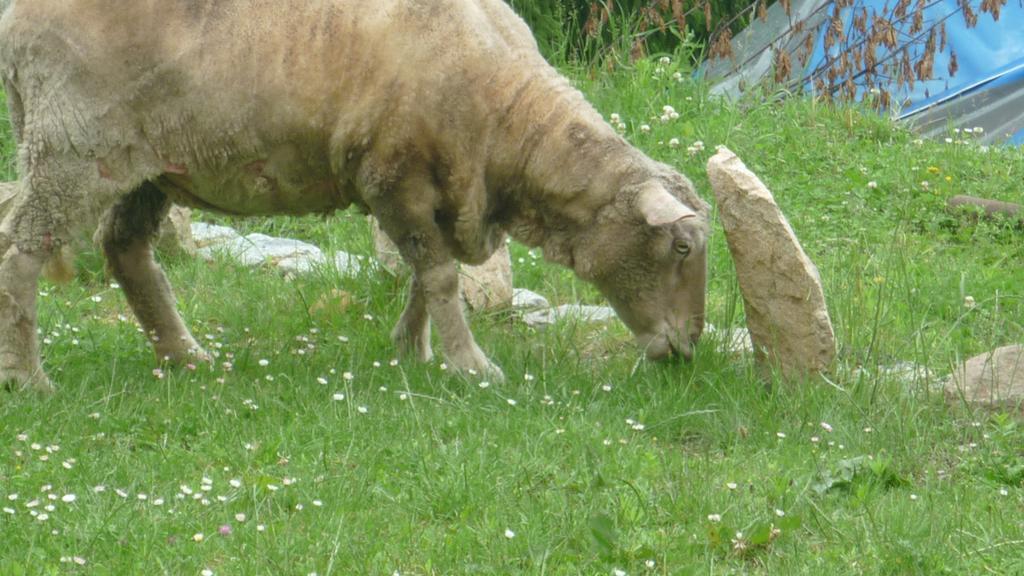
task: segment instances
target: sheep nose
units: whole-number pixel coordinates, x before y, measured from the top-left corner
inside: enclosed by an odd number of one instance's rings
[[[671,344],[672,357],[676,359],[680,358],[685,361],[688,362],[692,361],[693,357],[693,347],[690,342],[680,342],[678,346],[675,344]]]

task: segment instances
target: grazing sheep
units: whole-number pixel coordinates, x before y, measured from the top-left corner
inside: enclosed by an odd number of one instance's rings
[[[401,353],[426,361],[431,355],[429,319],[435,321],[450,365],[461,371],[501,376],[476,343],[461,311],[455,260],[482,263],[509,234],[527,245],[542,247],[546,258],[569,267],[604,293],[651,359],[678,353],[688,358],[703,326],[708,208],[685,177],[645,156],[618,136],[571,85],[543,60],[527,27],[501,0],[131,0],[112,6],[99,0],[13,0],[0,21],[0,66],[18,146],[19,189],[0,227],[0,380],[47,389],[36,337],[36,281],[45,261],[83,229],[102,225],[102,246],[112,270],[159,357],[179,361],[206,356],[177,313],[170,286],[152,255],[151,242],[171,202],[232,214],[327,213],[353,205],[374,214],[414,271],[409,300],[392,335]]]

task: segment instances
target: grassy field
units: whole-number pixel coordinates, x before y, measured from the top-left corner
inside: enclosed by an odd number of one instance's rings
[[[507,313],[472,317],[477,337],[510,378],[502,385],[471,384],[434,365],[396,364],[387,335],[402,306],[404,282],[373,272],[342,278],[328,271],[295,281],[221,262],[165,257],[181,308],[197,337],[220,355],[214,366],[160,370],[96,253],[82,254],[78,280],[68,285],[41,285],[40,316],[46,367],[60,389],[54,396],[0,392],[0,575],[25,574],[596,574],[1024,574],[1024,431],[1010,413],[983,413],[946,405],[936,386],[958,360],[1024,338],[1024,233],[1000,224],[964,225],[943,213],[944,200],[958,192],[1019,202],[1024,196],[1024,152],[974,145],[972,135],[950,132],[951,142],[925,142],[873,115],[794,99],[780,104],[770,95],[731,105],[709,98],[703,85],[671,78],[675,68],[650,61],[616,73],[569,72],[606,117],[618,113],[631,142],[688,174],[711,201],[703,166],[718,144],[730,146],[770,186],[823,277],[840,350],[837,370],[829,380],[765,386],[755,379],[750,357],[729,354],[721,340],[706,337],[691,365],[651,365],[641,361],[621,324],[566,326],[535,332]],[[346,213],[329,219],[239,220],[240,229],[311,240],[321,246],[370,255],[369,231],[361,216]],[[512,246],[516,284],[542,293],[556,303],[601,302],[596,291],[519,245]],[[742,304],[720,226],[710,245],[709,320],[720,328],[743,326]],[[310,312],[334,288],[350,293],[352,304]],[[924,368],[906,379],[890,368],[909,361]],[[669,104],[681,117],[663,124],[658,118]]]

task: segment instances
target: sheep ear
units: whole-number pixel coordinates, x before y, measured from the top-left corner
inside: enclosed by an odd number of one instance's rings
[[[685,205],[660,186],[650,186],[643,189],[639,194],[637,200],[637,207],[649,225],[654,226],[660,226],[673,223],[679,220],[696,217],[697,213]]]

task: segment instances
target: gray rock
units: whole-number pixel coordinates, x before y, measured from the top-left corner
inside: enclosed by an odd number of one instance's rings
[[[953,402],[965,402],[970,405],[989,408],[1013,408],[1024,416],[1024,345],[1009,345],[972,358],[959,367],[946,382],[944,387],[947,398]]]
[[[904,361],[900,361],[893,365],[880,367],[879,372],[881,376],[907,384],[911,384],[919,382],[927,382],[932,374],[927,367],[914,362]]]
[[[333,261],[337,270],[341,275],[350,276],[358,274],[362,269],[361,257],[353,255],[343,251],[339,251],[334,254]]]
[[[731,151],[723,147],[708,161],[708,172],[729,248],[734,261],[756,359],[763,368],[777,366],[785,378],[799,378],[829,370],[835,358],[835,341],[817,269],[804,252],[788,222],[777,206],[769,190]]]
[[[534,309],[549,308],[550,304],[548,300],[542,296],[536,293],[526,289],[517,288],[513,290],[512,306],[517,309],[524,309],[529,310]]]
[[[283,260],[307,260],[321,264],[325,261],[323,254],[318,247],[298,240],[278,238],[256,233],[199,249],[201,254],[207,254],[216,251],[224,254],[247,266],[277,265]]]
[[[298,254],[293,256],[289,256],[274,262],[275,267],[280,270],[290,277],[309,273],[319,267],[321,267],[327,262],[322,256],[318,257],[308,254]]]
[[[200,249],[233,241],[241,237],[233,228],[200,222],[191,223],[191,233],[196,246]]]
[[[566,321],[595,322],[601,322],[618,318],[612,308],[601,306],[577,305],[563,305],[553,308],[549,308],[528,313],[523,316],[524,322],[533,327],[543,327]]]
[[[723,343],[725,350],[733,354],[748,354],[752,353],[754,349],[749,330],[742,327],[732,327],[719,331],[713,324],[707,324],[705,328],[705,334],[714,335]]]

